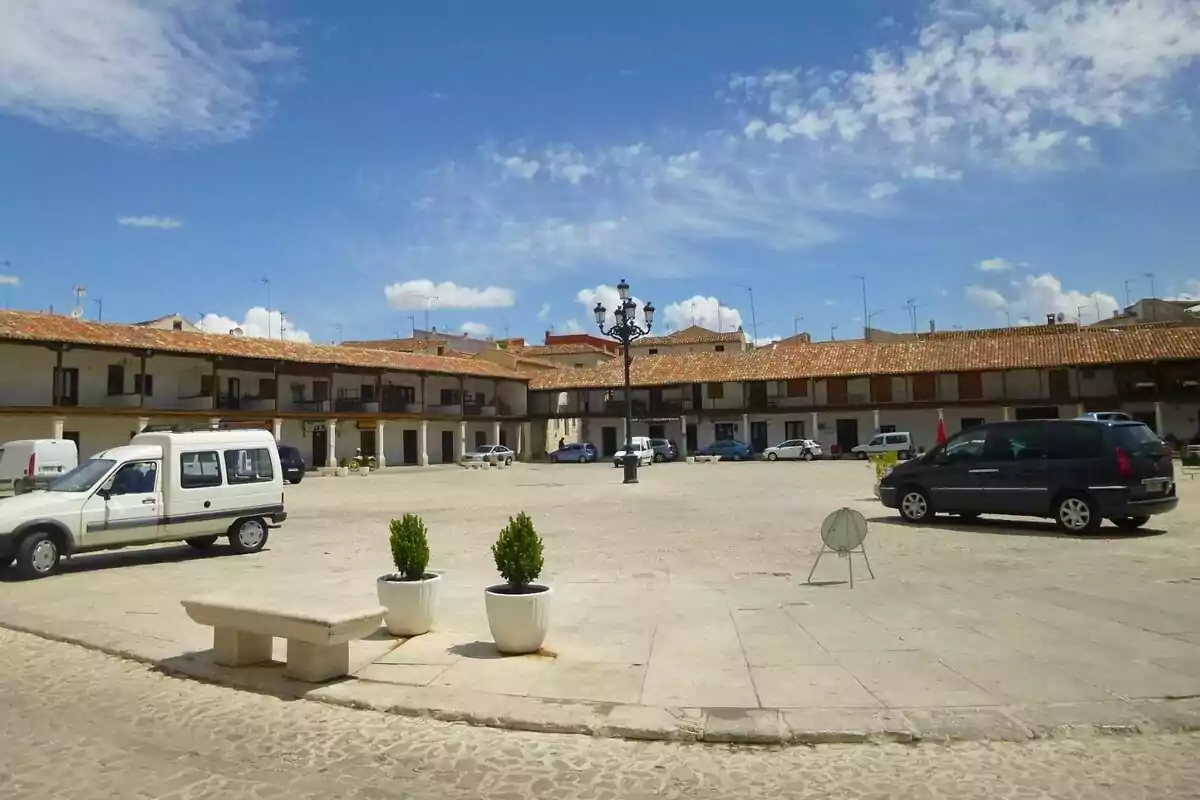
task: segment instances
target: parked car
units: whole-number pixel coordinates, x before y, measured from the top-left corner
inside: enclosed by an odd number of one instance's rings
[[[800,438],[788,440],[765,450],[763,455],[768,461],[801,459],[807,461],[821,458],[824,454],[820,445],[813,440]]]
[[[299,450],[295,447],[281,444],[278,449],[284,481],[294,484],[300,483],[304,476],[306,468],[305,462]]]
[[[61,476],[46,488],[0,502],[0,570],[16,561],[15,571],[23,578],[39,578],[54,574],[63,555],[182,540],[198,550],[210,549],[219,537],[227,537],[234,553],[257,553],[266,544],[270,526],[285,521],[283,482],[276,441],[268,430],[243,430],[182,433],[144,433],[134,436],[129,444],[102,451]]]
[[[873,455],[886,452],[896,452],[901,459],[908,459],[917,452],[911,434],[907,432],[890,432],[876,435],[866,443],[852,447],[851,451],[862,461]]]
[[[69,439],[28,439],[10,441],[0,446],[0,498],[32,491],[36,488],[44,488],[63,474],[75,468],[78,463],[78,452],[75,442]]]
[[[638,457],[639,465],[648,466],[653,463],[655,453],[651,445],[651,441],[649,437],[639,436],[633,436],[631,440],[632,452]],[[622,467],[626,451],[623,447],[615,453],[613,457],[614,467]]]
[[[903,519],[917,524],[931,520],[935,514],[944,512],[972,518],[985,513],[1053,518],[1059,527],[1073,533],[1093,533],[1105,518],[1124,530],[1138,529],[1153,515],[1172,511],[1178,503],[1171,455],[1157,435],[1142,423],[1128,421],[1044,420],[991,423],[960,433],[919,458],[897,466],[880,482],[880,498],[885,506],[898,509]]]
[[[503,445],[482,445],[464,455],[464,461],[484,461],[491,464],[500,464],[511,465],[515,459],[515,452]]]
[[[582,443],[570,443],[549,454],[549,460],[553,463],[590,463],[598,460],[598,450],[589,442]]]
[[[1133,417],[1123,412],[1111,412],[1087,412],[1077,418],[1081,420],[1104,421],[1132,421]]]
[[[653,453],[653,460],[660,463],[671,461],[675,461],[678,457],[679,451],[674,441],[666,438],[651,438],[650,442]]]
[[[698,454],[706,456],[720,456],[723,460],[738,461],[748,460],[754,458],[753,450],[746,444],[736,440],[729,439],[715,441],[700,450]]]

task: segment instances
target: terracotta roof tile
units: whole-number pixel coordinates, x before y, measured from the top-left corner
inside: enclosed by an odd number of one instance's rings
[[[904,374],[1038,368],[1200,358],[1200,328],[1154,326],[1080,330],[1071,325],[1067,332],[913,340],[892,343],[828,342],[759,349],[738,353],[701,353],[636,357],[632,367],[631,382],[641,387],[686,383]],[[621,364],[617,361],[589,369],[576,369],[536,376],[531,383],[531,389],[614,388],[624,385]]]
[[[509,347],[508,351],[522,356],[537,357],[560,355],[572,355],[599,354],[612,356],[612,354],[600,347],[587,343],[563,343],[547,345],[532,345],[521,347]]]
[[[229,357],[362,368],[502,378],[524,380],[525,376],[488,362],[465,358],[453,358],[352,347],[313,344],[218,334],[173,331],[131,325],[82,321],[63,316],[37,313],[0,311],[0,341],[26,341],[50,344],[70,344],[139,349],[184,355],[216,355]]]
[[[712,343],[745,343],[745,336],[741,331],[725,332],[718,332],[694,325],[663,336],[649,336],[636,341],[638,347],[652,346]]]
[[[368,340],[354,340],[342,342],[338,346],[400,352],[412,352],[423,350],[428,347],[446,343],[444,339],[432,340],[406,338],[402,339]]]

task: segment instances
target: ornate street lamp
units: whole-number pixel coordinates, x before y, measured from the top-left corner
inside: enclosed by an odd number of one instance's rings
[[[631,342],[648,334],[651,330],[655,308],[648,301],[643,309],[645,329],[636,324],[636,302],[629,297],[630,287],[623,278],[617,287],[620,299],[619,307],[614,310],[615,324],[609,328],[605,328],[607,310],[599,301],[594,310],[597,324],[602,334],[618,341],[622,344],[624,362],[625,420],[626,433],[623,463],[625,484],[638,484],[637,472],[639,459],[632,449],[632,401],[630,371],[631,362],[630,349]]]

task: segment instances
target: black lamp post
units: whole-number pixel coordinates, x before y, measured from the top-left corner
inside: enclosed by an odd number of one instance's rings
[[[626,432],[623,463],[625,484],[638,484],[637,472],[639,460],[632,447],[632,400],[630,374],[631,359],[629,343],[648,334],[651,328],[655,309],[648,301],[643,310],[646,325],[644,329],[636,324],[636,302],[629,297],[630,287],[623,278],[617,287],[620,300],[618,308],[614,310],[615,322],[612,327],[605,329],[605,323],[607,311],[599,301],[594,310],[597,323],[602,334],[622,343],[624,363],[625,415],[625,426]]]

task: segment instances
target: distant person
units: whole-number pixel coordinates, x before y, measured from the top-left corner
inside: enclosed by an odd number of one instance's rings
[[[565,441],[565,437],[560,437],[560,439],[558,445],[559,450],[565,449],[566,442]]]

